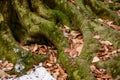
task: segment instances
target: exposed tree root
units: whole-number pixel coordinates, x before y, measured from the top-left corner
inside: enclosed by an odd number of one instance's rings
[[[54,44],[58,50],[58,61],[66,70],[68,74],[68,77],[72,80],[93,80],[95,79],[91,71],[90,70],[91,60],[92,62],[93,57],[98,51],[100,46],[99,42],[95,39],[94,40],[94,35],[98,34],[101,36],[101,40],[107,40],[113,43],[115,49],[116,49],[120,48],[120,32],[112,29],[106,25],[101,23],[98,19],[100,16],[109,18],[114,20],[116,24],[120,25],[120,18],[115,11],[111,10],[109,6],[104,3],[100,1],[92,0],[85,0],[87,1],[81,0],[74,0],[74,2],[71,2],[67,0],[36,0],[38,1],[32,0],[29,1],[25,0],[12,0],[12,7],[14,7],[13,11],[17,13],[16,14],[19,24],[21,24],[23,30],[19,32],[19,33],[23,31],[25,35],[20,38],[18,36],[18,41],[21,42],[26,43],[30,41],[36,41],[35,36],[39,37],[39,34],[42,34]],[[67,54],[64,53],[64,48],[68,46],[68,42],[59,29],[59,25],[66,25],[70,27],[72,29],[78,30],[83,34],[84,44],[81,54],[77,58],[73,59],[69,59],[67,55]],[[15,46],[15,49],[21,49],[21,48],[15,40],[11,34],[10,29],[13,30],[12,28],[9,29],[10,24],[5,30],[4,27],[1,27],[1,34],[5,34],[7,35],[2,35],[1,42],[7,41],[4,43],[0,43],[1,47],[3,44],[5,48],[7,43],[8,46],[12,46],[10,50],[11,51]],[[114,78],[115,77],[120,74],[118,71],[120,70],[120,69],[115,67],[119,67],[118,59],[119,61],[119,56],[115,58],[113,58],[105,62],[99,62],[98,66],[106,67],[108,73],[112,74]],[[34,59],[33,55],[29,52],[30,54],[28,55],[27,56],[28,52],[25,52],[25,61],[23,58],[23,62],[30,62],[30,61],[34,63]],[[17,58],[21,58],[24,52],[20,52],[20,54],[14,54],[13,60],[11,61],[15,61]],[[2,50],[1,53],[7,50],[8,51],[9,49],[7,48]],[[4,26],[5,23],[1,22],[1,26]],[[15,22],[17,21],[13,20],[15,18],[12,19],[14,23]],[[15,53],[13,51],[9,53]],[[6,21],[7,20],[5,16],[4,16]],[[3,33],[5,32],[3,31],[9,31],[7,32]],[[37,55],[37,60],[39,59]],[[5,55],[6,60],[7,56]],[[10,2],[11,4],[11,1],[7,1]],[[118,64],[115,66],[113,65]],[[10,39],[7,38],[10,37]],[[6,51],[5,54],[7,53]]]

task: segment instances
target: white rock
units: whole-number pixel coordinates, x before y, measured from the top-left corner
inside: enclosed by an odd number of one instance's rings
[[[95,56],[92,61],[92,63],[94,63],[100,61],[100,59],[96,56]]]
[[[52,77],[54,76],[51,76],[49,72],[43,67],[41,66],[42,67],[39,66],[37,67],[36,67],[34,72],[27,75],[24,75],[20,77],[13,79],[14,78],[10,79],[6,79],[9,80],[56,80],[56,79]]]

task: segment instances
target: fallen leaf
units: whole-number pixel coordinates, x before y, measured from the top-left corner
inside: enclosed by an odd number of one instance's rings
[[[118,10],[117,13],[120,17],[120,10]]]
[[[74,38],[78,36],[79,35],[81,34],[77,31],[71,31],[71,33],[70,33]]]
[[[50,63],[45,64],[50,67],[51,66],[53,65]]]
[[[111,52],[111,55],[113,55],[117,53],[117,51],[115,50]]]
[[[120,48],[116,51],[119,53],[120,53]]]
[[[110,27],[118,31],[120,31],[120,26],[112,24],[111,23]]]
[[[109,75],[105,75],[100,78],[108,79],[110,79],[113,78]]]
[[[59,64],[57,64],[58,68],[60,72],[60,74],[63,74],[61,75],[65,74],[65,71],[61,68]]]
[[[70,30],[70,28],[68,26],[64,25],[64,27],[66,30]]]
[[[90,68],[92,72],[95,72],[96,68],[95,65],[91,65]]]
[[[70,51],[69,55],[73,58],[75,58],[77,55],[77,51],[74,49]]]
[[[63,32],[63,33],[65,37],[69,37],[69,34],[64,31]]]
[[[36,43],[32,51],[33,52],[34,52],[38,49],[38,45]]]
[[[8,71],[12,70],[14,65],[11,63],[9,63],[1,70]]]
[[[11,76],[2,70],[0,70],[0,78],[10,77]]]
[[[77,53],[78,51],[78,56],[79,56],[82,50],[83,46],[83,44],[82,44],[76,48]]]
[[[4,61],[6,62],[2,62],[4,63],[1,65],[5,67],[8,63],[8,61]]]
[[[64,48],[64,52],[67,53],[68,53],[72,50],[69,48]]]
[[[24,50],[29,51],[29,49],[27,47],[23,46],[21,46]]]
[[[106,23],[110,26],[113,22],[114,21],[109,21]]]
[[[113,45],[110,41],[103,41],[99,40],[99,41],[101,44],[109,46],[110,44],[110,46]]]
[[[99,18],[98,20],[101,22],[103,22],[103,19]]]
[[[74,38],[76,39],[72,39],[73,44],[80,43],[82,44],[83,42],[83,40],[81,39]]]

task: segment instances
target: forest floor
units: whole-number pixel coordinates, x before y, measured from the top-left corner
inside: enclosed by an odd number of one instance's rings
[[[34,44],[24,45],[21,43],[20,42],[21,47],[26,50],[29,51],[30,51],[34,54],[43,55],[47,55],[49,56],[48,59],[43,62],[41,62],[43,67],[57,80],[68,80],[67,74],[65,70],[60,66],[61,65],[57,63],[57,50],[53,45],[51,46],[45,45],[41,45],[36,43]],[[59,28],[63,31],[63,35],[67,38],[69,45],[69,47],[64,49],[64,52],[68,54],[69,56],[69,58],[73,59],[79,56],[84,44],[84,42],[82,34],[78,31],[72,30],[70,31],[69,27],[68,27],[64,25]],[[97,39],[102,46],[101,47],[99,51],[95,57],[94,57],[92,62],[91,63],[94,63],[99,61],[102,60],[104,61],[109,59],[113,56],[117,56],[117,52],[118,54],[120,51],[120,49],[116,50],[114,50],[113,44],[109,41],[105,41],[101,40],[99,35],[97,34],[95,34],[93,38]],[[16,65],[14,65],[8,61],[0,61],[0,77],[2,78],[6,77],[4,78],[15,78],[18,76],[16,75],[10,75],[5,72],[12,70],[15,66]],[[92,73],[93,73],[97,80],[115,80],[108,74],[107,74],[105,69],[101,69],[97,68],[94,64],[92,64],[90,67]],[[115,25],[112,21],[103,19],[98,19],[102,22],[108,25],[114,29],[117,30],[119,30],[119,26]],[[33,69],[31,69],[27,72],[25,73],[27,74],[31,73],[32,70],[33,72],[34,67],[38,65],[40,63],[33,65]]]
[[[48,55],[48,59],[43,62],[41,62],[43,67],[57,80],[68,80],[68,78],[67,74],[65,70],[61,65],[57,63],[57,49],[53,46],[55,45],[50,46],[46,45],[41,45],[36,43],[34,44],[24,45],[20,43],[21,47],[26,50],[29,51],[30,51],[34,54],[43,55]],[[92,63],[98,62],[102,60],[103,61],[105,61],[109,59],[114,56],[117,56],[119,52],[120,54],[120,49],[116,50],[115,51],[113,45],[110,41],[102,40],[98,34],[95,34],[93,38],[94,38],[99,41],[99,43],[101,46],[98,53],[94,57],[91,63],[90,69],[94,76],[97,80],[119,80],[118,78],[114,79],[113,79],[111,75],[107,74],[105,69],[100,69],[98,68],[93,64]],[[69,47],[65,48],[64,51],[67,55],[68,53],[69,58],[73,59],[79,56],[84,44],[83,36],[82,35],[79,31],[71,30],[70,30],[68,26],[67,26],[64,25],[59,27],[63,33],[63,35],[67,38],[69,45]],[[0,80],[2,80],[4,78],[15,78],[18,76],[16,75],[11,75],[7,73],[9,71],[13,69],[16,65],[14,65],[8,61],[4,61],[0,60]],[[116,25],[112,20],[100,18],[98,20],[103,23],[114,29],[118,31],[120,31],[120,26]],[[25,74],[30,74],[31,71],[34,71],[34,67],[38,65],[40,63],[33,65],[33,69],[31,69]],[[111,0],[103,0],[106,2],[111,2]],[[117,12],[120,17],[120,10],[117,11]],[[75,2],[72,0],[68,0],[71,1],[73,3]]]

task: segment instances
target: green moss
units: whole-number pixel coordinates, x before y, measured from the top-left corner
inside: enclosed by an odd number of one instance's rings
[[[19,41],[24,41],[31,40],[35,40],[32,36],[37,35],[35,34],[40,34],[44,36],[48,39],[55,45],[58,50],[58,62],[65,68],[69,78],[72,80],[86,80],[90,79],[91,80],[95,80],[89,68],[90,65],[93,58],[96,54],[98,50],[99,46],[99,44],[97,40],[93,39],[94,35],[96,33],[100,36],[102,40],[107,40],[111,41],[114,45],[116,49],[120,47],[120,41],[119,39],[120,33],[112,29],[107,27],[106,25],[102,24],[96,20],[98,16],[99,17],[107,17],[114,20],[118,25],[119,23],[119,18],[115,13],[115,12],[110,9],[108,4],[99,1],[93,0],[74,0],[76,4],[71,4],[71,3],[65,0],[40,0],[42,1],[36,0],[38,1],[32,0],[27,2],[27,0],[21,0],[23,1],[17,0],[12,0],[12,6],[14,7],[16,14],[16,16],[12,16],[9,18],[13,17],[17,17],[18,15],[18,18],[12,18],[14,19],[18,19],[20,20],[16,20],[21,24],[17,29],[21,28],[18,33],[13,31],[16,26],[16,25],[9,25],[7,21],[8,26],[1,24],[0,31],[0,48],[1,46],[0,52],[1,58],[9,60],[15,64],[16,64],[19,59],[22,63],[25,67],[26,68],[22,71],[24,72],[30,68],[33,66],[31,65],[38,63],[43,60],[46,59],[46,56],[41,56],[35,55],[22,49],[19,45],[15,40],[14,38],[16,35]],[[64,47],[68,47],[68,43],[66,39],[61,32],[58,27],[59,24],[66,25],[70,27],[71,29],[78,30],[83,34],[84,41],[84,45],[81,53],[80,56],[75,59],[73,59],[69,58],[67,54],[64,53]],[[106,62],[108,64],[106,65],[105,66],[104,62],[99,65],[105,67],[106,67],[107,71],[115,77],[116,75],[120,74],[118,71],[119,69],[120,68],[116,69],[119,65],[114,66],[119,59],[114,58]],[[20,40],[21,36],[17,36],[20,34],[24,34],[21,32],[25,32],[25,36],[21,39]],[[53,5],[49,4],[49,6],[47,6],[49,2],[54,4]],[[5,17],[5,20],[8,20],[9,17]],[[11,73],[16,73],[14,69]],[[4,11],[7,12],[7,8],[5,8]],[[2,16],[0,19],[3,21]],[[15,20],[13,20],[13,24],[14,24]],[[40,37],[42,36],[38,36],[36,37]],[[22,31],[23,28],[24,31]],[[11,35],[14,34],[14,36]],[[79,7],[80,9],[77,8]],[[9,27],[12,26],[11,28]],[[111,62],[113,61],[114,63]]]

